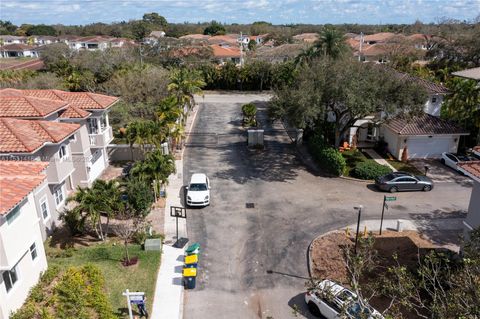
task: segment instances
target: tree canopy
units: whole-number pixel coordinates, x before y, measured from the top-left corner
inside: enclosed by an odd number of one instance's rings
[[[226,33],[226,30],[224,26],[218,22],[214,20],[210,23],[210,25],[205,28],[203,34],[206,35],[222,35]]]

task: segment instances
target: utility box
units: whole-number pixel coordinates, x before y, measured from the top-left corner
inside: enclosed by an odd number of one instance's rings
[[[145,242],[144,246],[146,251],[161,251],[162,249],[162,243],[160,238],[154,238],[152,239],[146,239]]]
[[[161,148],[163,156],[164,155],[169,155],[169,146],[167,142],[165,142],[161,144]]]
[[[263,148],[264,146],[264,130],[262,129],[249,129],[248,132],[248,147],[257,148]]]

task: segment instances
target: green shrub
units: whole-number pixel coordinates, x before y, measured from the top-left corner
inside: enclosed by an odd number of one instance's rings
[[[327,172],[334,175],[338,176],[342,175],[346,167],[346,162],[344,158],[341,153],[337,150],[333,148],[326,145],[323,140],[320,136],[317,135],[310,139],[308,144],[310,151],[312,155],[322,168]]]
[[[85,230],[85,226],[86,220],[85,216],[83,216],[79,210],[74,208],[75,209],[64,209],[64,211],[60,214],[59,219],[63,221],[69,230],[72,235],[76,235],[83,234]]]
[[[257,110],[256,106],[252,103],[249,103],[242,106],[242,111],[244,118],[244,120],[243,121],[245,126],[256,126],[256,116]]]
[[[10,319],[29,319],[34,318],[37,311],[34,302],[28,301],[23,306],[10,316]]]
[[[354,169],[352,175],[357,178],[362,179],[369,180],[374,179],[392,172],[392,170],[387,166],[379,164],[373,160],[369,160],[364,162],[359,163]]]

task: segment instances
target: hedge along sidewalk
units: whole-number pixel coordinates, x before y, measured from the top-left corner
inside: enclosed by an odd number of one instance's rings
[[[372,149],[364,149],[363,151],[371,157],[376,162],[381,165],[389,167],[394,172],[398,171],[381,156],[374,150]]]
[[[164,212],[164,224],[165,244],[162,250],[162,261],[158,273],[155,290],[151,318],[183,318],[183,310],[184,292],[182,278],[182,273],[184,254],[184,250],[170,246],[176,241],[176,219],[170,216],[170,206],[183,206],[181,200],[183,184],[183,161],[185,146],[183,147],[180,159],[175,161],[176,169],[176,174],[169,175],[169,182],[166,188],[167,197]],[[191,132],[193,126],[200,106],[196,105],[191,111],[191,115],[187,119],[186,127],[189,128],[187,132]],[[187,237],[187,230],[186,219],[178,218],[179,237]]]

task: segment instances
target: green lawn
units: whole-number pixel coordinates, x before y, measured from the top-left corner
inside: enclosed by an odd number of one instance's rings
[[[372,160],[367,157],[362,152],[357,149],[358,150],[349,150],[342,152],[342,156],[345,158],[347,166],[344,172],[344,176],[351,176],[351,173],[355,167],[358,163],[367,161]]]
[[[401,171],[407,172],[416,175],[424,175],[424,173],[420,171],[414,166],[408,163],[404,163],[395,159],[391,159],[386,156],[383,156],[391,166],[393,166],[396,170]]]
[[[121,261],[124,255],[124,246],[120,244],[114,245],[111,243],[105,243],[91,246],[65,250],[58,248],[46,247],[47,257],[49,266],[58,265],[63,269],[69,266],[80,266],[87,263],[91,263],[99,267],[105,276],[106,288],[109,298],[116,315],[122,318],[127,318],[127,309],[126,298],[121,294],[127,288],[131,291],[145,291],[147,298],[147,306],[151,313],[152,300],[156,281],[157,273],[160,263],[160,253],[155,251],[143,251],[139,245],[129,244],[129,249],[130,257],[138,255],[139,261],[138,265],[127,267],[122,266]]]

